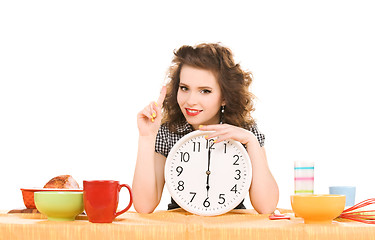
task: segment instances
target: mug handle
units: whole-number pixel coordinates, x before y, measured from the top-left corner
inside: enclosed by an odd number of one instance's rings
[[[119,193],[122,187],[126,187],[127,188],[129,192],[130,198],[128,206],[124,209],[120,211],[115,213],[115,217],[116,217],[122,214],[128,210],[131,206],[133,202],[132,198],[132,194],[130,186],[126,184],[123,184],[119,185],[119,187],[118,192],[119,190]]]

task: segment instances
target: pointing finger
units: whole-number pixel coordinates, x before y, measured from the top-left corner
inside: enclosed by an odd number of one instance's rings
[[[166,92],[167,92],[166,86],[163,86],[161,90],[160,95],[156,103],[157,103],[157,105],[161,107],[163,103],[166,96]]]

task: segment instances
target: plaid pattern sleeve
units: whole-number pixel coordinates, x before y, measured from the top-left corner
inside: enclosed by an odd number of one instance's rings
[[[172,132],[169,128],[167,124],[162,124],[160,128],[159,129],[156,139],[155,146],[155,152],[159,153],[166,157],[167,157],[169,153],[172,148],[177,142],[180,139],[185,135],[190,132],[193,131],[191,125],[186,122],[180,124],[176,124],[176,131],[178,132]]]
[[[155,148],[155,152],[159,153],[166,157],[167,157],[170,150],[170,148],[168,148],[168,130],[166,125],[162,125],[159,129],[156,137]]]
[[[259,130],[256,124],[255,124],[248,129],[248,130],[252,132],[256,137],[261,147],[265,146],[264,145],[265,139],[265,135],[259,131]]]

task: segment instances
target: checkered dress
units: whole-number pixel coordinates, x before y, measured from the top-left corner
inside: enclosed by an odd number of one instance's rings
[[[163,124],[159,129],[156,139],[155,150],[156,152],[161,154],[166,157],[167,157],[169,153],[172,148],[177,142],[180,139],[187,134],[193,131],[192,127],[189,123],[185,122],[176,126],[176,133],[170,131],[170,130],[167,124]],[[264,146],[265,136],[265,135],[260,132],[257,127],[257,125],[254,125],[247,128],[250,131],[256,136],[261,147]]]
[[[167,157],[169,153],[172,148],[177,142],[180,139],[187,134],[193,131],[192,127],[189,123],[185,122],[176,126],[176,133],[171,132],[167,124],[162,124],[157,134],[155,148],[155,152],[159,153],[166,157]],[[265,136],[258,130],[257,125],[253,125],[246,129],[253,133],[256,136],[261,147],[264,146]],[[171,198],[171,203],[167,205],[169,210],[177,208],[181,207],[175,202],[173,198]],[[242,201],[235,209],[246,209]]]

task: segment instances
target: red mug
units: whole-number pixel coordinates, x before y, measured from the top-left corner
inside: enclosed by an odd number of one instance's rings
[[[111,223],[116,217],[125,212],[131,207],[132,203],[132,194],[130,186],[126,184],[120,184],[119,181],[107,180],[95,180],[93,181],[83,181],[83,195],[84,207],[89,221],[93,223]],[[119,200],[119,193],[122,187],[126,187],[129,192],[130,198],[128,206],[124,209],[118,212],[117,211]]]

